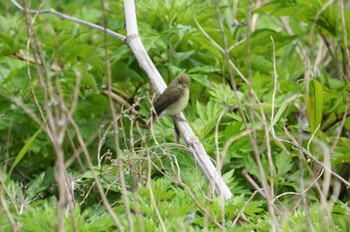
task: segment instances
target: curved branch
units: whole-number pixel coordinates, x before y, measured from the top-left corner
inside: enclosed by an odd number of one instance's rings
[[[110,30],[98,25],[79,19],[59,12],[51,8],[52,9],[38,10],[32,10],[27,8],[23,8],[16,0],[11,0],[11,1],[19,10],[24,11],[26,11],[25,10],[31,14],[52,14],[62,19],[77,23],[86,26],[97,30],[101,32],[105,32],[109,35],[120,40],[124,41],[126,37],[122,35]]]

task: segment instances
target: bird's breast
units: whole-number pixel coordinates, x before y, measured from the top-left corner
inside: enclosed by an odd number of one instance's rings
[[[166,108],[165,112],[170,115],[174,115],[180,112],[187,106],[189,99],[189,88],[188,90],[187,88],[183,90],[184,92],[182,96],[177,101],[170,105]]]

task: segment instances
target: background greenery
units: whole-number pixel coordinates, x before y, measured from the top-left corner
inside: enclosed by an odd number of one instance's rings
[[[124,229],[139,231],[219,231],[270,231],[276,221],[279,229],[285,231],[349,231],[349,200],[350,124],[348,107],[350,83],[349,47],[350,39],[350,2],[317,0],[263,1],[213,1],[157,0],[137,1],[137,16],[140,36],[150,56],[167,83],[183,70],[191,77],[191,95],[189,105],[184,112],[191,126],[214,162],[223,154],[222,175],[234,196],[224,203],[210,192],[207,182],[196,166],[184,144],[174,144],[172,118],[164,117],[155,124],[152,133],[141,128],[148,116],[153,94],[148,78],[124,43],[95,30],[57,17],[51,14],[31,15],[32,25],[46,65],[36,61],[28,31],[29,26],[23,13],[14,7],[11,1],[0,2],[0,186],[0,230],[8,231],[16,224],[22,231],[53,231],[56,227],[59,190],[57,167],[59,154],[63,154],[67,176],[74,204],[69,204],[65,224],[66,231],[112,231],[120,229],[107,211],[92,174],[96,172],[109,203]],[[123,1],[55,0],[42,2],[31,1],[31,9],[54,9],[77,18],[101,25],[125,35],[125,21],[123,11]],[[124,100],[111,103],[105,92],[109,74],[112,80],[113,91]],[[264,178],[258,168],[263,170],[271,190],[273,201],[260,193]],[[58,145],[49,136],[60,131],[63,143]],[[94,168],[89,167],[83,146],[85,146]],[[44,86],[53,88],[45,92],[39,74],[44,72]],[[113,110],[116,114],[117,127],[113,128]],[[47,128],[43,125],[47,120],[55,126]],[[273,204],[274,212],[268,210]]]

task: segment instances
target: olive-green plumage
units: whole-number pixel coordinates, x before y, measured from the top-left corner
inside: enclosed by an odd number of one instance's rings
[[[151,124],[159,117],[163,116],[165,114],[174,115],[180,112],[187,106],[189,98],[189,88],[188,88],[190,81],[189,77],[183,73],[181,73],[174,79],[156,101],[153,106],[152,115],[152,119],[145,128],[150,128]]]

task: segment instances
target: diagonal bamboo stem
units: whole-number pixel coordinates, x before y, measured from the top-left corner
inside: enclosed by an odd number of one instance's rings
[[[207,178],[211,186],[213,186],[215,193],[221,196],[226,200],[232,197],[232,194],[222,178],[219,171],[214,166],[206,152],[203,146],[195,135],[189,124],[182,113],[177,116],[181,119],[175,121],[177,127],[184,138],[187,145],[192,152],[193,160],[194,158],[196,164]],[[146,51],[138,34],[134,0],[124,0],[124,7],[127,33],[128,35],[125,42],[130,48],[138,61],[140,66],[146,73],[149,77],[152,84],[158,93],[162,93],[166,87],[164,81]]]

